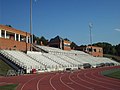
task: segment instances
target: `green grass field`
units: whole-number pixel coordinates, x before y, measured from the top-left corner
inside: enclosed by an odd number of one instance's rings
[[[120,79],[120,69],[114,69],[110,70],[107,70],[102,72],[103,75],[109,77],[113,78]]]
[[[120,71],[119,71],[112,73],[108,75],[106,75],[106,76],[114,78],[120,79]]]
[[[10,66],[0,59],[0,76],[2,76],[6,75],[7,71],[13,68],[10,67]]]
[[[17,84],[12,84],[8,85],[0,86],[0,90],[16,90]]]

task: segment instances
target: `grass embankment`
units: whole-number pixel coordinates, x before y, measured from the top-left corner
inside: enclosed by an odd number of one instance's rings
[[[0,58],[0,76],[5,76],[8,70],[13,69],[11,67],[2,60]],[[1,89],[0,88],[0,90],[1,90]]]
[[[114,69],[110,70],[107,70],[102,72],[103,75],[109,77],[113,78],[120,79],[120,69]]]
[[[104,57],[107,57],[112,59],[118,62],[120,62],[120,56],[111,55],[107,54],[104,54]]]
[[[11,70],[12,68],[2,60],[0,58],[0,76],[5,76],[8,70]],[[0,90],[16,90],[17,84],[10,84],[8,85],[0,86]]]
[[[0,90],[16,90],[17,84],[10,84],[8,85],[0,86]]]

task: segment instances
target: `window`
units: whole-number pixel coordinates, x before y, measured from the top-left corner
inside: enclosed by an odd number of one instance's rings
[[[94,49],[94,52],[96,52],[96,49]]]
[[[87,48],[87,52],[92,52],[92,48]]]
[[[101,52],[101,49],[99,49],[99,52]]]
[[[5,37],[5,31],[3,30],[1,30],[1,36],[4,37]]]

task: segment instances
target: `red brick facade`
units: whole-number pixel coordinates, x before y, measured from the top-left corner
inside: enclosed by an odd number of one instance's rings
[[[16,50],[24,51],[29,50],[30,50],[30,34],[26,32],[19,30],[14,29],[14,28],[2,25],[0,25],[0,49]]]
[[[17,41],[3,38],[0,38],[0,49],[13,50],[18,50],[23,51],[30,50],[30,43],[22,42]]]
[[[92,46],[92,49],[91,46],[87,46],[86,48],[86,52],[92,55],[92,56],[99,57],[103,57],[103,49],[100,47]]]
[[[64,40],[63,44],[64,42],[63,46],[64,44],[64,50],[71,50],[71,46],[70,48],[71,42],[70,41]]]

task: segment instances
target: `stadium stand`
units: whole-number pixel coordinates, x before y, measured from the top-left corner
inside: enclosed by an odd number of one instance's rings
[[[36,70],[41,69],[45,69],[45,65],[41,63],[36,61],[30,57],[26,54],[22,52],[18,51],[10,50],[0,50],[0,53],[7,57],[7,58],[13,62],[21,67],[26,70],[26,73],[31,73],[29,72],[33,69],[38,69]]]
[[[44,56],[43,53],[39,52],[28,51],[27,54],[31,57],[38,61],[39,62],[44,64],[48,70],[49,71],[55,71],[57,70],[62,66],[58,63],[57,63],[50,59]]]
[[[0,54],[5,56],[7,58],[12,62],[13,62],[18,66],[22,68],[27,72],[25,73],[29,73],[33,70],[34,70],[42,72],[46,72],[64,70],[70,70],[82,68],[99,67],[104,66],[119,65],[119,63],[108,58],[100,57],[94,57],[84,52],[80,51],[70,50],[72,51],[66,51],[56,48],[46,46],[42,46],[36,45],[35,47],[39,48],[38,51],[27,51],[27,54],[20,51],[14,50],[0,50]],[[41,51],[42,48],[42,53]]]
[[[90,55],[87,53],[80,51],[75,50],[67,51],[66,51],[56,48],[45,46],[41,46],[37,45],[35,46],[46,51],[50,54],[54,54],[56,56],[61,58],[66,61],[68,61],[69,58],[69,61],[75,65],[76,65],[76,62],[78,66],[80,66],[86,63],[88,63],[92,65],[92,67],[96,67],[98,64],[105,63],[114,63],[115,65],[119,65],[119,63],[108,58],[102,57],[94,57]]]
[[[61,66],[62,64],[63,70],[69,69],[68,68],[72,69],[76,67],[75,66],[69,62],[65,61],[65,60],[60,58],[53,54],[45,53],[43,55],[51,59],[57,63],[59,63]]]

